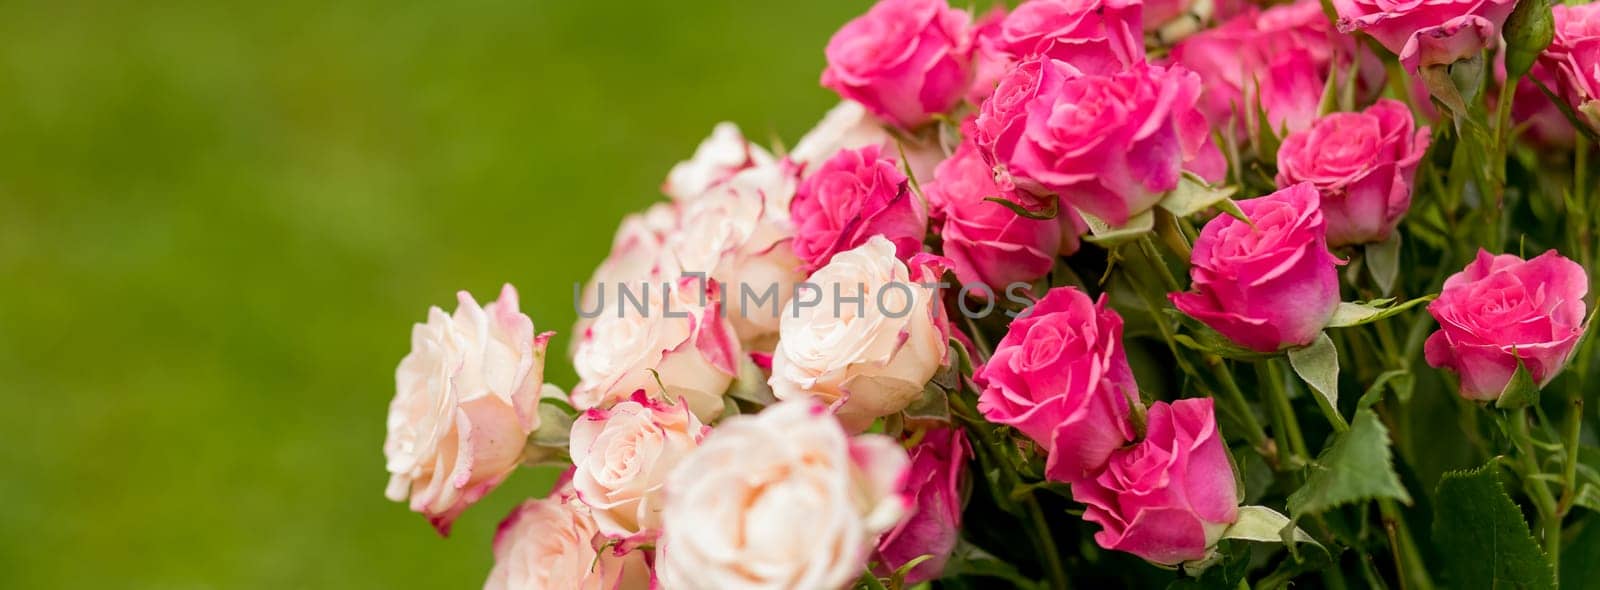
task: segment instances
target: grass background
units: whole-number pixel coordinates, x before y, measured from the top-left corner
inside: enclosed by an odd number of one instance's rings
[[[618,218],[654,200],[661,178],[720,120],[734,120],[755,138],[778,135],[791,143],[836,100],[817,85],[826,37],[868,3],[833,0],[775,5],[734,0],[587,3],[554,1],[194,3],[53,0],[0,3],[0,408],[0,588],[474,587],[492,563],[488,544],[494,525],[513,503],[549,485],[538,473],[522,473],[462,518],[450,540],[436,537],[421,517],[385,500],[381,445],[394,365],[407,350],[409,329],[432,303],[452,308],[456,289],[491,298],[502,281],[517,284],[537,328],[562,330],[551,349],[566,350],[573,287],[603,256]],[[548,372],[553,382],[570,387],[574,374],[559,353]]]

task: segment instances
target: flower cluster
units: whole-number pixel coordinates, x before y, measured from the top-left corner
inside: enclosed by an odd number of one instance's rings
[[[733,123],[721,123],[661,184],[666,199],[622,220],[607,257],[576,292],[569,389],[544,382],[548,333],[537,332],[510,285],[485,306],[463,291],[454,314],[431,308],[398,369],[385,444],[390,498],[425,516],[440,533],[521,466],[559,466],[553,492],[517,506],[496,532],[488,588],[905,588],[939,579],[1047,587],[1168,584],[1176,576],[1227,589],[1326,569],[1328,586],[1345,586],[1342,568],[1431,588],[1426,560],[1469,550],[1471,519],[1438,517],[1431,541],[1406,529],[1417,481],[1442,482],[1430,501],[1439,511],[1462,499],[1446,486],[1488,485],[1473,505],[1496,504],[1495,535],[1521,514],[1495,478],[1441,472],[1508,455],[1539,525],[1490,548],[1556,558],[1573,504],[1590,509],[1599,478],[1578,470],[1585,398],[1599,374],[1588,286],[1600,255],[1600,192],[1590,165],[1600,117],[1600,9],[1503,0],[1319,1],[1032,0],[975,14],[938,0],[882,0],[828,41],[820,84],[844,99],[788,151],[751,143]],[[1415,438],[1454,435],[1479,447],[1441,458]],[[1475,584],[1470,563],[1440,570],[1455,586]],[[1548,588],[1555,567],[1514,574]],[[1491,412],[1494,430],[1472,415],[1438,417],[1440,411]],[[1245,544],[1287,542],[1295,551],[1253,551]]]

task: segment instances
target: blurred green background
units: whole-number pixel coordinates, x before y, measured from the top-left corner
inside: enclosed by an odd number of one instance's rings
[[[489,569],[492,527],[513,503],[548,486],[541,474],[522,472],[460,520],[451,539],[438,538],[422,518],[382,498],[384,415],[410,328],[432,303],[451,308],[458,288],[491,299],[502,281],[517,284],[536,327],[559,330],[549,378],[567,388],[574,376],[565,359],[573,288],[604,255],[618,218],[651,202],[668,167],[689,154],[717,120],[734,120],[753,138],[796,140],[836,99],[816,84],[827,36],[868,2],[763,3],[719,0],[689,2],[225,3],[0,2],[0,403],[0,588],[475,587]]]

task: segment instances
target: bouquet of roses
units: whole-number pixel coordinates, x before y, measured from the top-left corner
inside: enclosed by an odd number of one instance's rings
[[[1591,163],[1600,127],[1600,4],[1552,6],[1551,0],[1295,0],[1266,7],[1238,0],[1031,0],[977,16],[935,0],[883,0],[833,35],[820,83],[845,99],[791,148],[757,146],[726,122],[666,176],[664,200],[622,221],[609,256],[576,293],[570,356],[580,380],[565,391],[542,378],[549,338],[522,313],[511,285],[483,306],[464,291],[453,314],[432,308],[397,371],[385,445],[390,497],[427,517],[439,532],[522,465],[564,465],[553,492],[521,503],[499,526],[486,588],[950,588],[1185,587],[1551,587],[1590,583],[1600,560],[1600,454],[1593,405],[1600,383],[1588,286],[1600,264],[1600,177]]]

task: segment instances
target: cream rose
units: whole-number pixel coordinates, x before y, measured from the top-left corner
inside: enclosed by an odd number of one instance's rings
[[[571,333],[582,336],[595,317],[609,308],[615,310],[618,285],[625,284],[636,290],[645,282],[660,282],[661,273],[659,267],[667,238],[679,226],[680,208],[673,203],[658,202],[643,211],[625,216],[615,233],[609,255],[596,269],[575,302],[580,313]],[[574,340],[571,344],[575,347],[578,341]]]
[[[679,202],[687,202],[701,196],[714,186],[726,180],[739,171],[754,166],[771,165],[775,159],[762,148],[747,141],[736,125],[730,122],[723,122],[715,126],[711,135],[698,146],[691,159],[679,163],[672,168],[662,187],[662,192]]]
[[[572,403],[580,409],[607,408],[642,390],[655,399],[685,399],[695,415],[706,421],[720,414],[724,406],[722,397],[735,375],[741,348],[727,318],[722,317],[715,284],[688,277],[672,282],[655,282],[632,286],[632,298],[621,296],[614,285],[606,285],[618,296],[614,304],[602,310],[578,341],[573,362],[580,381],[571,394]]]
[[[592,409],[584,413],[572,426],[570,441],[571,456],[574,467],[572,486],[581,502],[588,506],[601,533],[611,538],[643,541],[651,539],[659,532],[662,492],[667,476],[678,463],[696,448],[708,429],[683,406],[650,399],[639,392],[633,397],[606,410]]]
[[[441,533],[446,535],[454,518],[504,480],[517,465],[527,437],[540,425],[536,405],[542,385],[546,344],[552,333],[537,334],[530,318],[519,311],[517,292],[507,283],[496,301],[482,307],[465,291],[458,293],[459,304],[453,316],[431,307],[427,322],[413,327],[412,349],[396,370],[397,392],[390,405],[384,449],[389,480],[385,495],[394,502],[409,499],[411,510],[424,514]]]
[[[777,399],[813,397],[830,404],[848,430],[862,431],[876,418],[900,411],[917,399],[942,362],[947,348],[944,318],[933,287],[923,285],[938,281],[933,269],[914,263],[912,269],[895,257],[895,245],[878,235],[859,247],[836,255],[805,282],[781,319],[779,344],[774,354],[770,384]]]
[[[493,541],[494,564],[484,586],[485,590],[534,590],[557,589],[604,590],[645,590],[651,587],[649,567],[640,551],[634,550],[618,553],[618,548],[605,546],[606,539],[598,534],[598,527],[587,511],[571,494],[569,489],[559,489],[546,498],[527,500],[513,510],[499,526]]]
[[[910,463],[904,450],[886,436],[864,435],[851,439],[823,407],[807,400],[776,403],[758,414],[733,417],[720,424],[669,477],[656,564],[660,587],[676,589],[833,589],[845,586],[862,573],[878,535],[897,524],[906,511],[908,500],[896,489]]]

